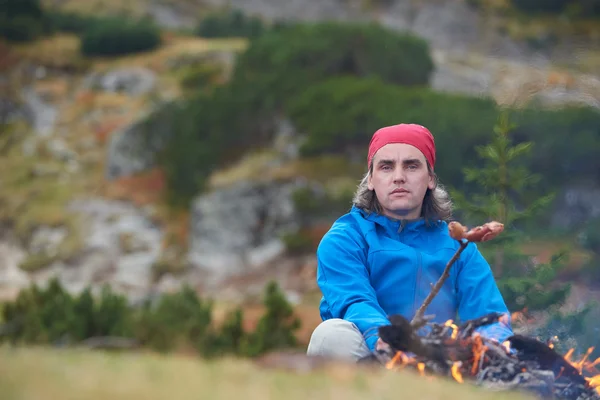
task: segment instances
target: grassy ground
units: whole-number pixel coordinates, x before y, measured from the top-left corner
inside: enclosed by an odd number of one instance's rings
[[[13,350],[5,348],[0,350],[0,391],[3,400],[58,399],[62,400],[79,399],[93,400],[106,399],[148,400],[159,399],[262,399],[342,399],[346,400],[381,399],[418,399],[471,400],[518,399],[525,398],[512,393],[493,393],[474,387],[439,378],[421,378],[411,372],[360,369],[349,365],[332,365],[322,369],[304,373],[262,367],[250,361],[229,359],[207,362],[185,356],[162,356],[146,354],[109,354],[70,350],[26,349]]]

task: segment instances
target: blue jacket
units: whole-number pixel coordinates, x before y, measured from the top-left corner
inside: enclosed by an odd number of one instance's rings
[[[317,281],[323,295],[320,306],[321,319],[340,318],[353,322],[363,334],[370,328],[389,324],[387,316],[399,313],[410,320],[428,294],[459,246],[458,242],[449,236],[446,222],[440,221],[435,225],[428,225],[422,220],[407,222],[396,221],[382,215],[369,213],[354,207],[351,211],[338,219],[323,237],[317,250]],[[449,319],[462,322],[493,312],[509,313],[494,279],[490,267],[473,242],[469,243],[451,269],[450,276],[426,311],[426,315],[435,314],[434,321],[443,323]],[[510,322],[483,327],[478,330],[482,335],[502,342],[512,334]],[[373,352],[377,337],[376,329],[366,335],[367,346]]]

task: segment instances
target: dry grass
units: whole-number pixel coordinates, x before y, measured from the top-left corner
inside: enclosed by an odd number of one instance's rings
[[[94,59],[94,69],[101,70],[108,68],[123,66],[128,67],[145,67],[160,73],[168,72],[170,63],[180,57],[185,56],[189,56],[200,55],[216,51],[231,51],[236,52],[241,51],[246,48],[248,42],[244,39],[233,38],[231,39],[205,39],[197,37],[171,34],[165,36],[162,46],[153,51],[122,56],[117,58],[113,57],[100,58],[100,57]]]
[[[349,163],[346,157],[338,156],[322,156],[311,158],[304,158],[282,163],[278,161],[278,154],[273,150],[263,150],[250,153],[234,165],[226,169],[219,170],[211,176],[209,183],[211,189],[224,187],[241,180],[285,180],[300,177],[325,183],[337,178],[346,179],[353,179],[347,177],[359,177],[366,171],[364,166]]]
[[[578,245],[572,241],[560,240],[545,240],[543,241],[533,241],[529,242],[521,247],[524,253],[535,257],[541,263],[547,263],[551,261],[551,257],[563,249],[567,249],[569,253],[565,268],[560,275],[562,277],[576,277],[584,266],[591,260],[593,256],[592,252],[584,250]]]
[[[65,12],[75,12],[87,15],[112,15],[116,14],[134,16],[140,17],[144,15],[146,9],[150,2],[149,0],[130,0],[126,1],[112,0],[57,0],[42,0],[43,5],[54,9],[58,9]]]
[[[420,378],[410,372],[378,371],[362,369],[342,364],[333,364],[323,369],[305,373],[296,373],[279,369],[265,368],[246,360],[225,359],[217,361],[204,362],[194,358],[181,356],[163,356],[147,354],[110,354],[68,350],[58,351],[38,349],[0,350],[0,391],[4,400],[57,399],[115,400],[192,399],[278,399],[295,400],[342,399],[346,400],[383,399],[475,400],[510,399],[518,400],[526,397],[510,393],[492,393],[467,385],[460,385],[449,380]]]
[[[159,203],[164,200],[166,184],[165,178],[163,172],[157,168],[131,176],[120,178],[107,183],[103,191],[104,196],[108,198],[120,200],[128,200],[138,206],[142,206],[146,205]]]
[[[15,51],[18,56],[31,61],[36,64],[57,68],[66,68],[78,70],[83,70],[90,66],[89,61],[84,58],[80,53],[80,40],[76,35],[68,34],[58,34],[50,37],[45,37],[30,43],[15,45]]]

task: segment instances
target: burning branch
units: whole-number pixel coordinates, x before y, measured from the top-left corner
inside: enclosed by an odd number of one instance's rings
[[[426,324],[430,318],[425,316],[425,312],[427,308],[431,303],[442,287],[447,279],[450,275],[450,270],[454,262],[459,258],[461,253],[465,249],[469,242],[483,242],[488,241],[494,238],[502,232],[504,228],[503,224],[495,221],[473,228],[467,231],[467,228],[455,221],[449,223],[448,227],[450,236],[460,243],[459,247],[456,252],[447,264],[441,277],[440,277],[423,303],[416,312],[414,317],[410,323],[413,328],[418,329]]]
[[[501,390],[522,391],[537,395],[539,400],[600,400],[600,373],[594,367],[600,363],[600,358],[591,362],[587,359],[594,348],[590,348],[580,361],[570,361],[571,351],[563,357],[545,343],[538,340],[520,335],[513,335],[501,344],[472,331],[477,328],[495,323],[506,317],[504,313],[491,313],[456,326],[451,320],[442,323],[427,323],[431,328],[424,336],[419,335],[407,319],[400,315],[390,316],[391,325],[384,325],[379,328],[380,337],[390,345],[391,354],[384,364],[386,369],[402,369],[407,367],[417,369],[422,376],[442,376],[449,377],[460,383],[470,383],[495,391]]]

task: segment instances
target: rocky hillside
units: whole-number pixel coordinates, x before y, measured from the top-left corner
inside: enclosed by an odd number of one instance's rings
[[[75,292],[90,284],[97,287],[106,282],[130,296],[133,301],[189,283],[205,294],[233,301],[258,297],[267,279],[277,278],[294,302],[306,301],[315,304],[315,257],[288,255],[281,235],[297,226],[299,219],[291,198],[293,190],[307,184],[302,178],[281,185],[277,178],[302,176],[296,172],[326,167],[313,160],[310,165],[297,157],[298,134],[286,119],[279,122],[277,137],[270,148],[246,155],[240,162],[210,176],[210,192],[197,196],[188,210],[172,211],[164,203],[165,179],[152,156],[139,150],[160,144],[143,142],[143,118],[168,100],[184,95],[180,77],[185,66],[208,62],[220,65],[226,76],[235,61],[235,54],[246,46],[243,40],[206,40],[172,30],[195,26],[195,13],[224,4],[219,0],[206,0],[201,8],[187,2],[146,2],[141,0],[130,3],[128,12],[150,15],[166,28],[163,45],[156,51],[116,58],[84,59],[78,52],[78,38],[72,35],[59,35],[15,47],[14,52],[19,61],[11,78],[26,106],[22,109],[28,123],[18,125],[8,138],[11,142],[1,159],[0,200],[3,224],[0,239],[0,298],[12,298],[18,290],[32,282],[43,284],[56,275],[67,288]],[[374,19],[391,28],[409,30],[430,41],[436,68],[430,84],[434,90],[493,97],[498,103],[514,105],[534,99],[546,105],[582,104],[600,108],[600,79],[592,62],[566,66],[551,60],[558,54],[534,52],[525,43],[496,29],[505,20],[497,19],[490,25],[489,15],[460,1],[394,1],[383,7],[360,1],[332,0],[296,0],[282,3],[262,0],[228,2],[233,6],[271,19]],[[598,215],[599,187],[574,187],[563,196],[564,210],[574,203],[584,208],[584,215]],[[92,2],[49,1],[63,9],[93,9]],[[582,59],[593,59],[592,47],[582,49]],[[562,218],[571,215],[560,210],[556,216]],[[108,13],[112,2],[103,2]]]

